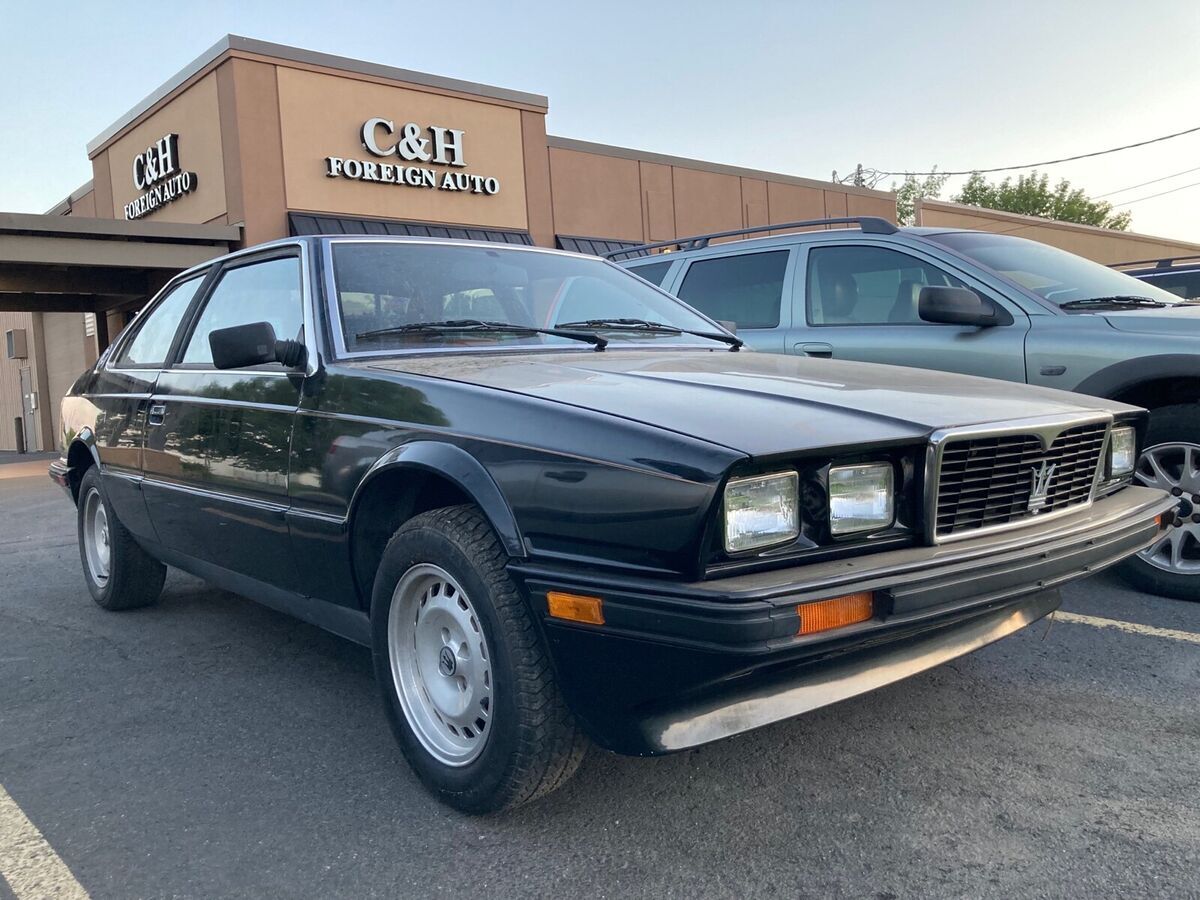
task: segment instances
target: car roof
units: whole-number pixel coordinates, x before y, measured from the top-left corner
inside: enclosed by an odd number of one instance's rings
[[[840,238],[846,235],[863,235],[871,239],[884,241],[907,235],[923,236],[953,231],[964,231],[968,229],[930,228],[903,226],[891,234],[865,233],[854,227],[789,232],[782,234],[744,238],[716,243],[700,248],[673,251],[669,253],[651,254],[618,261],[620,265],[631,266],[667,262],[674,258],[683,256],[690,257],[727,253],[732,250],[789,246],[798,242],[810,242],[833,238]]]

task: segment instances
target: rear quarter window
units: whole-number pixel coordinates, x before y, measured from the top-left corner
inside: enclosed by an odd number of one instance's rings
[[[677,294],[684,301],[715,320],[736,323],[739,330],[775,328],[779,325],[784,282],[789,250],[780,250],[700,260],[691,263]]]
[[[628,267],[630,271],[649,282],[657,286],[661,286],[664,279],[674,260],[668,260],[668,261]]]

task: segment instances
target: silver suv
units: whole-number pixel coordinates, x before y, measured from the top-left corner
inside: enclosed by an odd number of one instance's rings
[[[1179,499],[1173,527],[1122,571],[1138,587],[1176,598],[1200,601],[1200,305],[1060,249],[1007,234],[936,228],[899,228],[881,218],[849,217],[772,225],[626,248],[608,256],[715,319],[730,325],[755,350],[923,367],[1060,388],[1143,406],[1153,411],[1144,450],[1135,473],[1141,483],[1165,488]],[[813,226],[823,230],[752,237],[748,235]]]

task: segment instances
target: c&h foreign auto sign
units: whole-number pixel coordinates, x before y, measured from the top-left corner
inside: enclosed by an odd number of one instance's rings
[[[127,220],[139,219],[195,190],[198,184],[197,173],[180,169],[178,135],[173,133],[164,136],[134,158],[132,167],[134,186],[143,193],[124,206],[124,215]]]
[[[501,182],[495,177],[475,175],[460,170],[467,165],[464,155],[464,131],[435,125],[424,128],[412,122],[402,124],[398,130],[394,121],[382,118],[370,118],[361,126],[360,135],[363,149],[383,161],[327,156],[325,160],[327,177],[429,189],[488,195],[499,194]]]

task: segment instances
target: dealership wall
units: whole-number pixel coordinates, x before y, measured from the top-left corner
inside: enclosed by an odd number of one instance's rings
[[[923,200],[917,203],[917,224],[925,226],[962,228],[1009,234],[1049,244],[1107,265],[1125,262],[1200,254],[1200,245],[1187,242],[1022,215],[942,201]]]
[[[896,221],[895,197],[890,193],[840,185],[809,179],[551,136],[547,140],[554,231],[558,234],[635,241],[659,241],[724,230],[825,217],[872,215]]]

